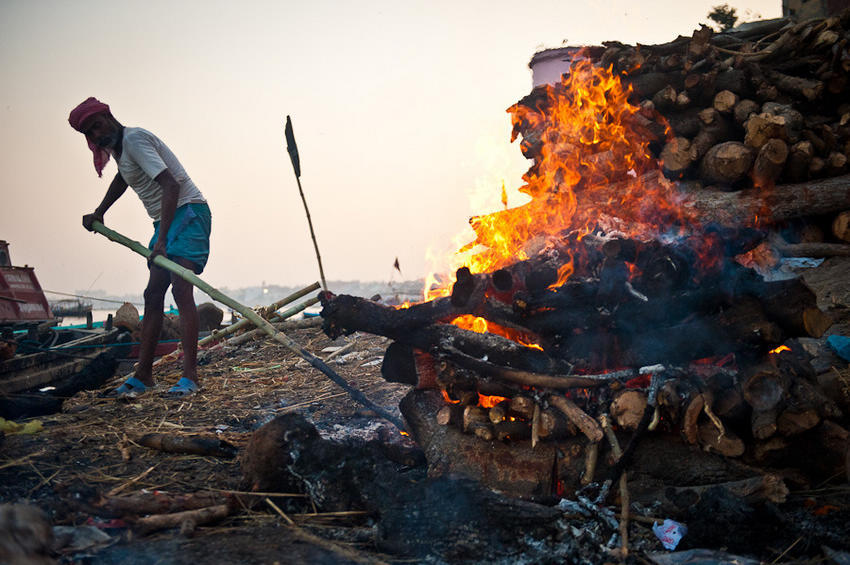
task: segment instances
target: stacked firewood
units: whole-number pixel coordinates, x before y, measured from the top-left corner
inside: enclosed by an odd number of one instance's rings
[[[469,220],[477,239],[463,249],[497,249],[506,238],[505,226],[530,226],[525,217],[553,219],[542,227],[528,228],[517,254],[489,273],[459,268],[449,296],[395,310],[354,296],[322,294],[324,329],[331,337],[359,330],[392,338],[381,369],[386,380],[441,390],[445,403],[430,420],[491,442],[530,439],[532,444],[584,435],[593,447],[603,441],[605,423],[634,432],[623,453],[647,430],[664,430],[706,450],[761,463],[819,445],[827,473],[846,462],[850,394],[825,394],[798,338],[820,337],[834,321],[817,307],[814,293],[798,278],[768,282],[759,273],[781,256],[850,255],[850,246],[808,234],[790,244],[777,234],[788,222],[828,216],[836,237],[849,242],[850,214],[850,111],[847,78],[850,73],[850,10],[841,17],[793,24],[783,21],[758,23],[747,30],[716,35],[706,28],[665,45],[633,47],[617,43],[587,49],[573,68],[575,78],[605,83],[610,76],[588,73],[587,60],[612,69],[631,87],[632,112],[617,105],[618,89],[597,91],[598,115],[561,114],[580,94],[573,80],[537,88],[510,109],[522,153],[533,162],[521,190],[533,198],[529,203]],[[575,117],[630,135],[602,139],[588,133],[592,127]],[[588,468],[596,450],[588,449]]]
[[[847,173],[850,154],[850,110],[848,82],[850,75],[850,10],[841,16],[798,23],[782,20],[753,24],[743,31],[715,34],[707,27],[663,45],[637,46],[610,43],[595,52],[599,64],[613,67],[633,88],[632,100],[646,109],[658,111],[670,125],[672,138],[666,141],[661,153],[665,171],[670,178],[698,180],[724,189],[798,182]]]
[[[814,294],[797,279],[766,283],[759,275],[724,256],[714,270],[695,277],[699,261],[692,241],[666,245],[586,235],[572,253],[577,270],[567,283],[551,288],[557,269],[550,253],[491,273],[474,275],[461,268],[450,296],[396,310],[355,296],[322,294],[324,329],[331,336],[360,330],[393,338],[381,369],[386,380],[442,390],[446,405],[433,416],[438,422],[489,441],[531,439],[532,443],[584,435],[593,443],[603,440],[600,416],[609,413],[619,430],[660,429],[679,433],[687,442],[727,456],[764,459],[791,446],[792,439],[828,420],[821,429],[836,436],[834,444],[837,453],[847,432],[837,423],[843,418],[842,409],[818,388],[808,357],[793,337],[819,337],[833,321],[816,307]],[[735,255],[760,243],[759,232],[713,233],[715,246]],[[451,325],[450,321],[469,315],[485,317],[491,328],[539,347],[529,347],[491,333],[482,334]],[[783,342],[789,345],[772,353]]]

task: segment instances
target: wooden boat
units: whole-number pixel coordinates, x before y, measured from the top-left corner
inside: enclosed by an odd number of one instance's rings
[[[49,321],[54,321],[53,315],[32,267],[27,266],[19,267],[12,265],[7,242],[0,239],[0,327],[26,327]]]

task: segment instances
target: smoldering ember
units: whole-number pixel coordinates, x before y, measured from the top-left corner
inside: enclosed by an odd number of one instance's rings
[[[423,301],[400,304],[327,291],[282,313],[283,300],[257,313],[291,336],[300,351],[245,324],[213,331],[200,355],[205,386],[194,398],[143,397],[118,402],[100,396],[114,386],[120,347],[102,354],[79,388],[51,400],[63,410],[44,416],[44,393],[4,391],[3,410],[19,419],[38,415],[42,431],[0,435],[0,491],[1,507],[0,561],[25,563],[187,563],[203,558],[221,562],[407,563],[849,563],[850,557],[850,90],[850,14],[849,10],[830,18],[754,22],[720,34],[705,27],[665,44],[568,47],[538,53],[531,65],[555,65],[561,80],[539,85],[508,109],[519,151],[532,162],[520,189],[528,203],[470,219],[475,238],[457,252],[456,272],[429,281]],[[160,381],[177,372],[174,354],[156,363]],[[285,319],[320,300],[321,318]],[[288,300],[315,293],[316,284]]]

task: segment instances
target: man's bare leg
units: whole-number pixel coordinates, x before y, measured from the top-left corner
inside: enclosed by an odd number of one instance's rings
[[[179,310],[179,316],[181,331],[181,343],[183,351],[183,377],[187,378],[198,384],[197,365],[197,357],[199,326],[199,319],[193,293],[193,285],[176,275],[172,275],[171,279],[172,287],[172,294]],[[175,262],[193,271],[195,266],[192,262],[178,257]]]
[[[144,293],[145,302],[144,317],[142,321],[141,341],[140,345],[138,367],[135,374],[136,378],[147,386],[153,386],[152,369],[154,355],[162,327],[165,294],[171,281],[170,272],[155,265],[151,265],[149,281]]]

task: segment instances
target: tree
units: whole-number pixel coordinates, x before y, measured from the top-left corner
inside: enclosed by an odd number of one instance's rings
[[[738,19],[735,8],[725,4],[713,7],[712,10],[707,17],[720,27],[720,31],[725,31],[734,27]]]

